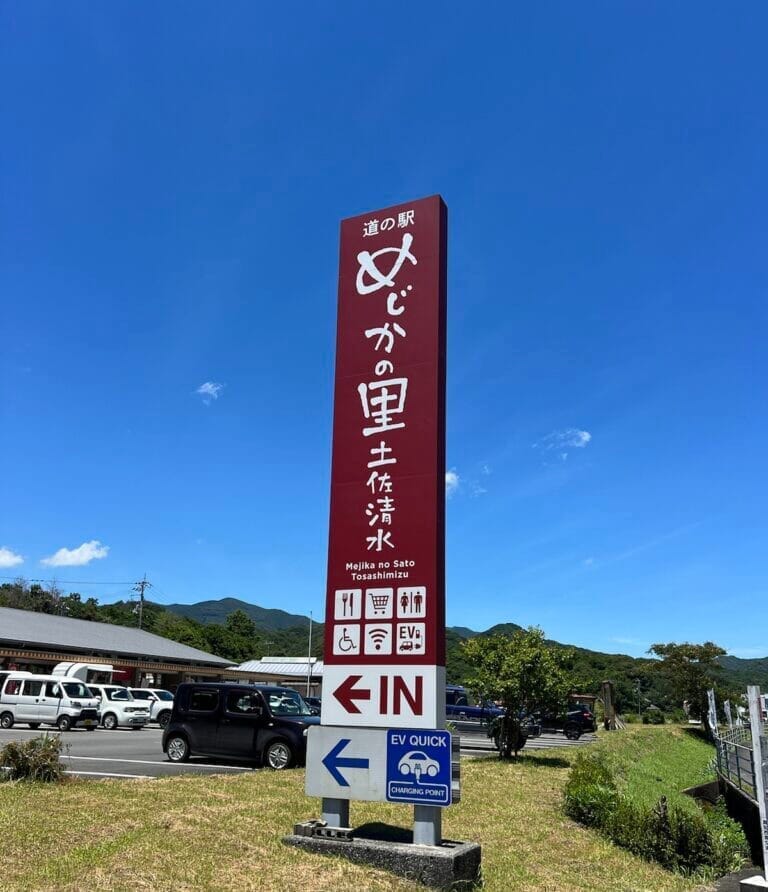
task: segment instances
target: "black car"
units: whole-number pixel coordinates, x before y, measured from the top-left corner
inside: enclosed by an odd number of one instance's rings
[[[569,739],[578,740],[582,734],[596,731],[596,721],[594,715],[587,705],[577,703],[570,706],[566,712],[557,714],[537,714],[537,719],[543,731],[561,731]]]
[[[191,756],[204,756],[253,762],[279,770],[304,762],[306,753],[306,738],[308,726],[320,723],[298,692],[288,688],[218,683],[183,683],[177,689],[170,719],[162,738],[163,750],[171,762],[184,762]]]
[[[321,699],[317,697],[309,696],[304,696],[303,698],[305,702],[310,708],[311,714],[318,716],[321,714]]]

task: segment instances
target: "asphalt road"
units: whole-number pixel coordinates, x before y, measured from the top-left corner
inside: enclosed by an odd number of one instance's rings
[[[61,736],[63,741],[62,759],[67,767],[67,773],[79,776],[142,779],[193,773],[230,773],[259,770],[245,764],[235,764],[209,759],[193,759],[187,763],[175,764],[168,761],[161,747],[161,729],[146,727],[138,731],[126,730],[108,731],[101,729],[90,732],[78,728],[62,734],[55,729],[50,729],[48,733]],[[490,755],[496,752],[483,727],[469,721],[457,724],[457,730],[460,735],[462,756]],[[538,750],[548,748],[581,746],[595,739],[594,735],[586,735],[577,741],[568,741],[563,735],[547,734],[527,742],[526,750]],[[9,730],[0,730],[0,747],[11,740],[27,740],[42,733],[42,729],[35,731],[20,726]]]
[[[176,764],[169,762],[163,752],[161,742],[162,730],[151,727],[146,727],[140,730],[118,730],[108,731],[100,728],[91,732],[81,729],[74,729],[63,734],[52,728],[48,733],[61,736],[63,743],[62,761],[66,764],[68,774],[97,777],[147,779],[155,777],[194,773],[230,773],[258,770],[246,765],[234,765],[212,760],[191,760],[186,763]],[[0,730],[0,747],[11,740],[25,740],[40,734],[44,729],[34,731],[16,727],[10,730]]]

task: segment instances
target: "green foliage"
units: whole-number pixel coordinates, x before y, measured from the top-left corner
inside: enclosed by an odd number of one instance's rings
[[[465,658],[474,669],[469,685],[479,698],[500,701],[505,708],[516,715],[522,710],[558,710],[563,704],[574,681],[565,668],[566,655],[546,645],[543,630],[532,627],[526,630],[517,628],[508,636],[502,634],[474,637],[463,644]]]
[[[664,714],[661,710],[658,709],[654,710],[649,710],[642,714],[642,723],[646,725],[661,725],[665,723],[665,718]]]
[[[466,660],[474,670],[469,682],[470,687],[479,699],[500,702],[506,711],[490,732],[498,736],[500,756],[508,758],[519,751],[525,743],[520,726],[520,713],[538,710],[557,710],[563,705],[568,692],[572,686],[572,679],[564,668],[566,655],[548,646],[545,642],[543,630],[532,627],[526,630],[515,627],[511,633],[475,637],[464,643],[463,649]]]
[[[584,751],[579,753],[569,775],[564,792],[564,805],[566,814],[585,826],[600,827],[607,826],[611,814],[616,810],[618,799],[618,791],[605,754],[599,751]]]
[[[279,610],[264,609],[233,597],[196,604],[164,606],[145,600],[142,626],[148,631],[238,662],[267,655],[304,656],[307,652],[307,618]],[[660,660],[639,659],[619,654],[606,654],[545,640],[546,646],[559,654],[575,688],[584,693],[599,694],[601,682],[606,679],[614,681],[617,710],[630,720],[637,709],[637,683],[639,679],[643,708],[653,704],[668,713],[680,708],[683,700],[675,686],[673,676],[659,669]],[[136,601],[123,601],[102,605],[93,597],[84,598],[78,593],[64,594],[54,585],[45,587],[20,580],[0,585],[0,606],[66,616],[74,618],[134,627],[138,625]],[[466,640],[485,639],[499,635],[509,638],[522,628],[509,622],[481,633],[462,627],[447,628],[446,635],[447,678],[450,683],[471,684],[475,672],[463,647]],[[768,688],[768,660],[746,660],[723,656],[716,658],[716,665],[722,667],[717,684],[719,701],[736,692],[742,693],[746,683],[756,683]],[[323,657],[323,625],[316,622],[313,626],[312,656]],[[242,619],[241,613],[253,624],[253,628]]]
[[[741,867],[747,852],[746,841],[739,825],[728,817],[722,803],[706,812],[691,803],[671,801],[663,794],[654,802],[649,801],[643,790],[619,781],[622,765],[616,764],[603,749],[581,752],[577,755],[564,790],[564,809],[567,815],[580,823],[598,830],[614,842],[646,860],[657,862],[669,870],[685,874],[699,874],[703,876],[718,876]],[[625,758],[631,758],[631,748],[624,753]]]
[[[143,611],[143,628],[147,631],[178,642],[240,663],[250,659],[258,659],[268,654],[292,656],[307,654],[307,627],[296,627],[288,629],[260,630],[250,614],[237,608],[223,623],[202,623],[192,618],[180,615],[150,601],[145,601]],[[46,589],[36,584],[29,585],[21,579],[16,582],[0,585],[0,606],[9,607],[131,627],[138,626],[137,604],[132,601],[119,601],[101,606],[94,597],[83,601],[79,594],[62,595],[55,587]],[[313,629],[313,655],[321,658],[323,645],[323,626],[316,623]],[[290,616],[282,611],[273,611],[285,617]]]
[[[25,780],[47,782],[56,782],[63,779],[64,767],[60,760],[61,748],[61,739],[57,736],[42,735],[26,741],[7,743],[0,751],[0,780]]]
[[[718,660],[726,654],[725,650],[710,641],[703,644],[677,643],[653,644],[649,651],[662,659],[656,666],[656,671],[666,679],[672,690],[679,706],[685,700],[690,706],[690,712],[693,717],[708,722],[708,712],[707,689],[718,688],[722,699],[739,693],[719,684],[723,670]]]

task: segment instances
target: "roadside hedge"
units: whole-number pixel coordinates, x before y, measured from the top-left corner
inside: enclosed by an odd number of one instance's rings
[[[581,752],[577,755],[564,790],[564,811],[576,821],[598,830],[617,844],[650,861],[655,861],[667,869],[688,875],[696,873],[709,876],[719,876],[740,868],[747,854],[746,841],[741,827],[727,816],[723,802],[707,810],[690,811],[667,803],[666,797],[661,797],[653,808],[636,800],[620,789],[605,753],[597,750]]]

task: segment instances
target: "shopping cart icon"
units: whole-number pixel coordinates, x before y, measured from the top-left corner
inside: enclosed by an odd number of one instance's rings
[[[389,595],[372,595],[371,600],[374,608],[374,612],[379,613],[385,613],[390,599]]]
[[[370,618],[388,618],[392,617],[393,605],[393,589],[383,588],[367,589],[367,597],[366,616]]]

